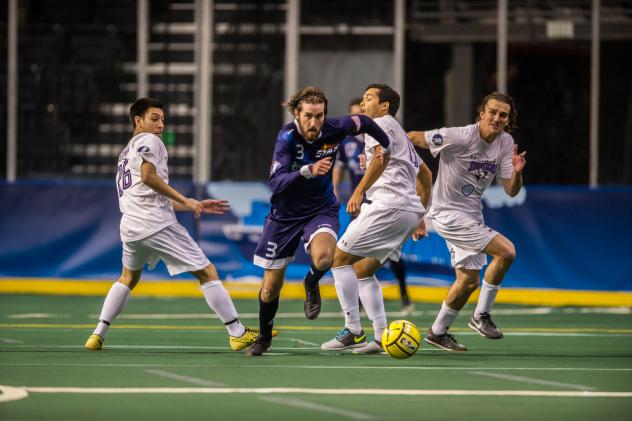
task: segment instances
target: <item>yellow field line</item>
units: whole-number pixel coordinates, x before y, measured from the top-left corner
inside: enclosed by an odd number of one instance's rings
[[[497,299],[497,303],[528,305],[559,306],[632,307],[632,292],[563,290],[557,289],[501,288]],[[14,278],[10,279],[0,279],[0,294],[27,294],[105,296],[113,281],[109,280],[82,280]],[[142,281],[135,289],[132,295],[147,297],[202,297],[197,281],[191,280],[168,281]],[[445,299],[448,287],[438,287],[413,285],[408,287],[412,301],[438,303]],[[234,299],[256,299],[261,283],[225,281],[225,285]],[[304,299],[304,292],[302,284],[298,282],[286,282],[282,291],[282,299]],[[399,286],[391,284],[383,284],[383,293],[386,300],[399,300]],[[335,286],[328,284],[321,287],[321,295],[326,299],[336,299]],[[469,301],[473,302],[477,301],[478,293],[474,293]]]

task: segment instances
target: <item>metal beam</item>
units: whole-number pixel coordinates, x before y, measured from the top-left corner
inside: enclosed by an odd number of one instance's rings
[[[286,27],[285,50],[285,69],[284,100],[289,99],[298,89],[298,66],[300,42],[300,0],[286,0]],[[283,113],[284,117],[284,122],[289,122],[292,118],[289,113]]]
[[[137,65],[136,69],[137,77],[137,98],[147,97],[148,93],[148,75],[147,71],[148,59],[148,27],[149,17],[148,0],[137,0]]]
[[[394,81],[394,88],[400,95],[400,106],[398,114],[398,120],[403,126],[404,122],[404,99],[405,65],[405,26],[406,22],[405,7],[405,0],[394,0],[394,35],[393,39],[394,45],[393,65]]]
[[[196,0],[195,4],[196,10],[195,16],[197,28],[195,42],[197,46],[195,57],[197,69],[195,77],[195,136],[194,141],[196,153],[194,157],[194,181],[198,184],[204,184],[210,181],[212,170],[212,133],[211,129],[212,113],[212,68],[213,6],[213,0]]]
[[[18,39],[18,27],[17,16],[18,0],[9,0],[8,5],[8,48],[7,63],[8,67],[7,82],[7,145],[6,168],[6,177],[7,181],[12,182],[16,181],[17,171],[17,127],[18,85],[17,41]]]
[[[600,18],[601,14],[600,5],[600,0],[592,0],[592,23],[591,54],[591,75],[590,98],[590,157],[589,184],[591,188],[596,188],[598,184],[599,156],[599,96],[600,86],[599,82],[600,54]]]
[[[507,0],[498,0],[497,21],[497,64],[496,73],[497,83],[496,90],[502,93],[506,93],[507,89],[507,33],[508,19]]]

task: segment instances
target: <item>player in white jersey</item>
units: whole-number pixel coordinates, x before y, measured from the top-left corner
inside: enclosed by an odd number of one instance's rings
[[[456,280],[451,287],[435,321],[423,340],[442,349],[453,351],[467,351],[466,347],[458,343],[447,331],[471,295],[479,287],[481,270],[487,263],[487,255],[493,257],[485,272],[477,305],[468,323],[471,328],[483,336],[492,339],[500,339],[504,336],[492,320],[490,313],[502,280],[516,256],[515,247],[509,239],[485,225],[482,212],[481,195],[495,177],[501,179],[506,193],[512,197],[518,194],[522,186],[522,172],[526,163],[524,151],[519,155],[511,133],[517,126],[517,114],[514,101],[510,96],[494,92],[484,98],[478,109],[477,123],[467,126],[409,133],[411,141],[417,146],[430,149],[433,156],[440,155],[439,170],[433,193],[432,204],[427,216],[432,222],[435,229],[445,240],[451,255],[451,261],[456,273]]]
[[[152,269],[159,260],[163,260],[171,276],[188,271],[199,280],[207,304],[220,318],[228,330],[230,347],[234,350],[244,349],[253,343],[260,332],[244,327],[240,322],[234,305],[227,291],[219,280],[217,271],[175,216],[174,210],[192,211],[197,218],[203,213],[212,214],[222,214],[230,208],[227,201],[210,199],[199,201],[184,196],[168,184],[167,150],[159,137],[164,127],[163,105],[160,101],[148,98],[140,98],[130,107],[130,120],[134,129],[133,136],[119,157],[116,180],[121,213],[120,234],[123,245],[122,276],[111,287],[104,302],[97,326],[85,345],[88,350],[101,350],[108,328],[125,306],[132,289],[139,283],[145,263]]]
[[[381,287],[374,273],[389,259],[399,260],[402,244],[411,234],[416,241],[425,235],[424,213],[430,196],[432,174],[415,151],[406,134],[394,117],[399,107],[400,95],[387,85],[372,84],[367,87],[361,104],[362,112],[373,119],[389,137],[392,146],[389,159],[374,159],[385,152],[371,136],[365,135],[366,172],[348,201],[347,210],[351,215],[357,215],[338,242],[331,271],[333,275],[337,293],[345,318],[345,325],[335,338],[321,345],[323,350],[338,350],[354,348],[354,353],[366,354],[382,352],[381,336],[387,325]],[[359,297],[373,326],[374,339],[368,342],[360,325]],[[368,201],[362,204],[364,193]]]

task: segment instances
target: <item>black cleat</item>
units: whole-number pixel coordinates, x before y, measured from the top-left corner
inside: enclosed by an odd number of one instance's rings
[[[469,318],[468,326],[472,329],[477,332],[482,336],[491,339],[502,339],[504,335],[497,327],[495,323],[493,322],[489,313],[480,313],[478,318],[473,315]]]
[[[245,353],[250,356],[261,356],[271,348],[271,339],[266,339],[261,336],[259,336],[252,346]]]
[[[426,334],[424,341],[436,347],[449,351],[467,351],[467,347],[458,343],[455,338],[451,334],[447,333],[441,335],[437,335],[432,332],[432,329],[429,329]]]
[[[304,312],[307,319],[312,320],[316,319],[320,313],[321,309],[322,302],[318,285],[313,289],[308,288],[304,283],[306,298],[304,304]]]

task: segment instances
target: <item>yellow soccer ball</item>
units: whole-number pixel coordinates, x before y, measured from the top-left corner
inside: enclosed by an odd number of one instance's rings
[[[382,347],[389,355],[397,359],[405,359],[410,357],[416,352],[420,345],[421,335],[416,326],[411,322],[404,320],[397,320],[390,323],[384,331],[382,335]]]

